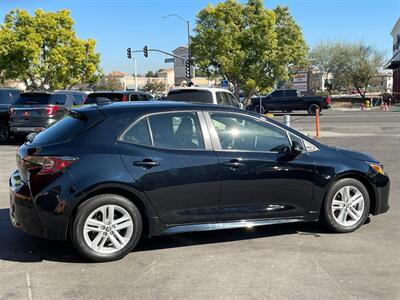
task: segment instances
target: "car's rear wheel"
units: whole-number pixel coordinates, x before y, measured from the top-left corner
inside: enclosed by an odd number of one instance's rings
[[[321,110],[318,104],[311,104],[309,105],[307,110],[309,115],[316,115],[317,111],[318,111],[320,114]]]
[[[262,104],[261,107],[258,103],[256,106],[255,104],[254,111],[254,112],[262,114],[265,114],[266,112],[266,111],[263,106]]]
[[[77,213],[72,226],[71,235],[73,243],[77,250],[84,256],[95,261],[110,261],[120,259],[132,250],[136,245],[140,238],[142,231],[142,220],[139,209],[130,201],[122,196],[110,194],[99,195],[89,199],[79,206]]]
[[[8,140],[9,136],[9,129],[6,123],[0,123],[0,143],[4,143]]]
[[[365,221],[369,213],[370,201],[368,192],[365,186],[358,180],[351,178],[345,178],[336,182],[330,187],[325,200],[323,210],[323,221],[329,228],[335,232],[345,233],[354,231],[360,227]]]

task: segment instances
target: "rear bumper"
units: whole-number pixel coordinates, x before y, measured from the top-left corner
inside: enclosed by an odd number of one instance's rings
[[[21,229],[25,232],[31,235],[41,237],[46,237],[46,234],[35,207],[34,207],[33,203],[28,186],[21,181],[18,171],[15,171],[10,177],[9,181],[10,189],[10,215],[11,223],[16,227]]]
[[[10,215],[11,223],[16,227],[21,229],[28,234],[39,237],[56,240],[66,240],[67,238],[69,221],[72,214],[73,204],[75,197],[70,193],[74,190],[72,177],[67,172],[62,174],[49,184],[42,187],[32,195],[32,191],[27,183],[24,183],[20,178],[19,170],[12,173],[9,180],[10,196]],[[40,183],[35,186],[40,186]]]
[[[10,127],[10,132],[14,134],[26,134],[34,132],[38,132],[42,131],[45,127]]]
[[[50,126],[55,123],[59,119],[51,118],[45,118],[38,120],[28,120],[24,121],[16,119],[10,121],[10,131],[14,134],[26,134],[34,132],[38,132]]]

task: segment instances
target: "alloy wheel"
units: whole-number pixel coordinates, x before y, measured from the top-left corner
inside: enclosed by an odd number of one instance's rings
[[[364,197],[360,190],[354,186],[344,186],[336,193],[333,199],[331,208],[333,216],[337,223],[343,226],[348,227],[352,226],[358,222],[363,216],[364,211],[365,207],[365,202]]]
[[[133,233],[134,225],[131,215],[123,208],[117,205],[104,205],[94,210],[87,218],[84,224],[83,233],[84,239],[87,245],[93,250],[102,254],[112,254],[122,249],[127,245],[131,238]]]

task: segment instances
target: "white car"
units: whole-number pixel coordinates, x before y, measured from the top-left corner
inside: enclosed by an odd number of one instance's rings
[[[221,88],[192,87],[178,87],[170,90],[165,100],[168,101],[173,101],[205,103],[210,103],[220,105],[224,105],[231,106],[239,108],[243,108],[243,106],[235,97],[231,92],[225,89]]]

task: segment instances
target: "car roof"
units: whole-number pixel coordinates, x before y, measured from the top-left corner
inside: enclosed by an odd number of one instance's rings
[[[187,90],[194,90],[211,91],[220,91],[232,93],[227,89],[223,88],[211,87],[199,87],[193,86],[191,87],[175,87],[170,90],[170,91]]]
[[[92,94],[123,94],[127,95],[132,94],[144,94],[148,95],[150,93],[139,91],[97,91],[89,93]]]
[[[128,112],[133,110],[138,111],[142,110],[147,111],[162,111],[185,110],[220,110],[239,111],[244,112],[243,110],[233,107],[229,106],[225,106],[206,103],[180,102],[178,101],[135,101],[131,102],[110,102],[102,104],[90,104],[85,107],[90,107],[97,106],[101,110],[107,113],[121,113],[121,111]]]

